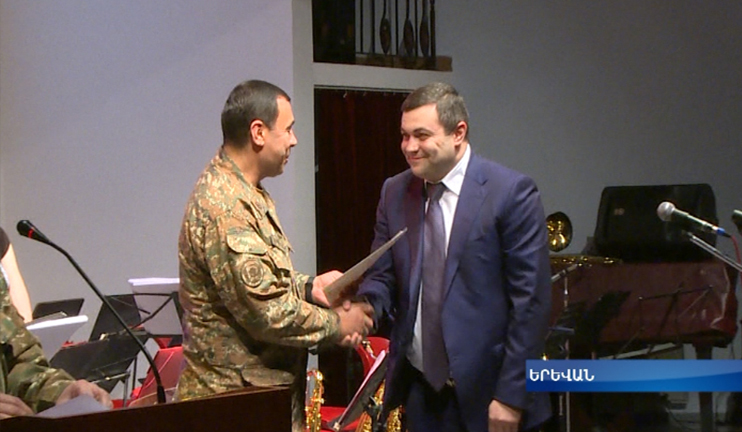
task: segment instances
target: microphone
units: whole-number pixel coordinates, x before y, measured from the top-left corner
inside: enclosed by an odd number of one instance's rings
[[[35,227],[30,221],[26,220],[22,220],[18,222],[17,227],[18,233],[23,236],[39,241],[46,244],[51,244],[50,240]]]
[[[63,249],[51,241],[28,220],[22,220],[17,223],[17,230],[20,235],[24,236],[48,245],[55,249],[64,255],[71,263],[106,307],[110,310],[117,321],[134,341],[145,356],[154,376],[157,389],[157,401],[160,405],[166,403],[165,390],[158,370],[153,359],[141,341],[137,338],[121,316],[94,284],[71,256]]]
[[[714,225],[678,209],[677,209],[673,203],[666,201],[660,204],[657,209],[657,214],[660,219],[667,222],[675,220],[676,221],[684,221],[696,226],[703,231],[726,237],[732,237],[722,228]]]

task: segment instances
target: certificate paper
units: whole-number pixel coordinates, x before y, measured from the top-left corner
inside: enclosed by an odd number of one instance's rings
[[[350,285],[358,279],[400,238],[406,233],[407,228],[404,228],[388,241],[370,254],[347,271],[340,277],[323,289],[330,305],[333,306],[342,298],[347,295],[346,291]]]

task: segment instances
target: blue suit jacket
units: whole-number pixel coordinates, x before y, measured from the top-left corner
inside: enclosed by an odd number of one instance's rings
[[[442,314],[444,339],[457,395],[465,422],[470,432],[487,431],[488,406],[493,398],[525,410],[521,427],[530,428],[546,420],[551,413],[547,394],[528,394],[525,389],[526,378],[525,360],[541,357],[550,313],[551,286],[545,217],[538,190],[532,179],[511,169],[472,154],[458,201],[449,242],[445,273],[446,294]],[[390,344],[390,355],[385,388],[385,408],[390,409],[405,402],[408,393],[409,375],[403,373],[406,354],[412,340],[420,286],[421,237],[424,213],[423,182],[408,170],[385,181],[378,206],[373,249],[377,248],[406,226],[409,231],[368,272],[358,291],[374,305],[377,317],[387,313],[394,321]]]

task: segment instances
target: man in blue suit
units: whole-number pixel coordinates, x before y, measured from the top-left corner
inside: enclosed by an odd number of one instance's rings
[[[526,360],[541,357],[550,311],[550,274],[545,217],[537,187],[531,178],[474,154],[468,142],[468,114],[463,98],[449,84],[431,83],[412,92],[402,104],[401,148],[411,169],[385,180],[378,205],[373,250],[403,228],[409,231],[368,272],[358,291],[374,306],[376,319],[389,316],[393,321],[385,395],[385,411],[404,404],[408,429],[412,432],[458,431],[481,432],[529,430],[539,427],[551,414],[547,393],[526,393]]]

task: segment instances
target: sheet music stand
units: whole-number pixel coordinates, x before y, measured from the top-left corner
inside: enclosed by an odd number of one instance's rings
[[[175,337],[182,336],[182,328],[181,323],[182,309],[178,300],[179,278],[144,278],[142,279],[128,279],[135,299],[144,329],[151,335],[157,337]]]
[[[631,292],[625,291],[609,291],[600,296],[594,305],[584,312],[580,320],[578,320],[575,330],[575,343],[579,346],[587,347],[589,349],[591,358],[597,358],[599,342],[601,333],[608,323],[613,319],[619,315],[621,307],[629,296]]]
[[[35,305],[32,313],[32,317],[34,320],[60,312],[64,313],[64,316],[74,316],[79,315],[84,301],[84,298],[71,298],[73,299],[68,299],[44,302],[40,302]]]
[[[107,308],[105,304],[101,304],[100,309],[93,327],[88,343],[79,345],[95,344],[93,346],[76,348],[80,352],[66,352],[62,354],[63,358],[55,361],[67,363],[79,362],[81,365],[73,364],[71,368],[80,367],[79,375],[91,375],[82,378],[94,381],[100,386],[110,392],[118,382],[123,381],[126,387],[130,374],[129,368],[138,355],[139,350],[135,343],[125,332],[111,310]],[[130,328],[137,327],[141,321],[133,294],[106,295],[109,302]],[[134,330],[142,343],[149,337],[143,332]],[[69,348],[79,347],[76,345]],[[96,363],[91,363],[94,359]]]
[[[77,315],[75,316],[45,320],[27,324],[26,328],[39,339],[44,355],[47,359],[51,359],[71,337],[75,331],[88,321],[87,315]]]
[[[371,419],[371,430],[376,432],[378,422],[383,411],[382,406],[375,401],[374,397],[384,378],[387,368],[387,351],[385,350],[379,353],[371,369],[345,410],[338,419],[330,421],[327,427],[333,431],[338,432],[359,417],[362,412],[366,411]]]
[[[102,339],[64,347],[51,359],[50,363],[53,367],[63,369],[77,379],[84,379],[97,384],[109,393],[119,381],[128,379],[129,375],[128,369],[139,352],[139,346],[126,334],[112,334]]]
[[[127,325],[132,328],[138,326],[141,321],[140,315],[133,294],[121,294],[119,295],[110,295],[106,297],[113,307],[124,320]],[[94,341],[98,340],[103,336],[109,334],[117,334],[123,331],[120,324],[116,319],[112,312],[102,303],[92,330],[89,340]]]

